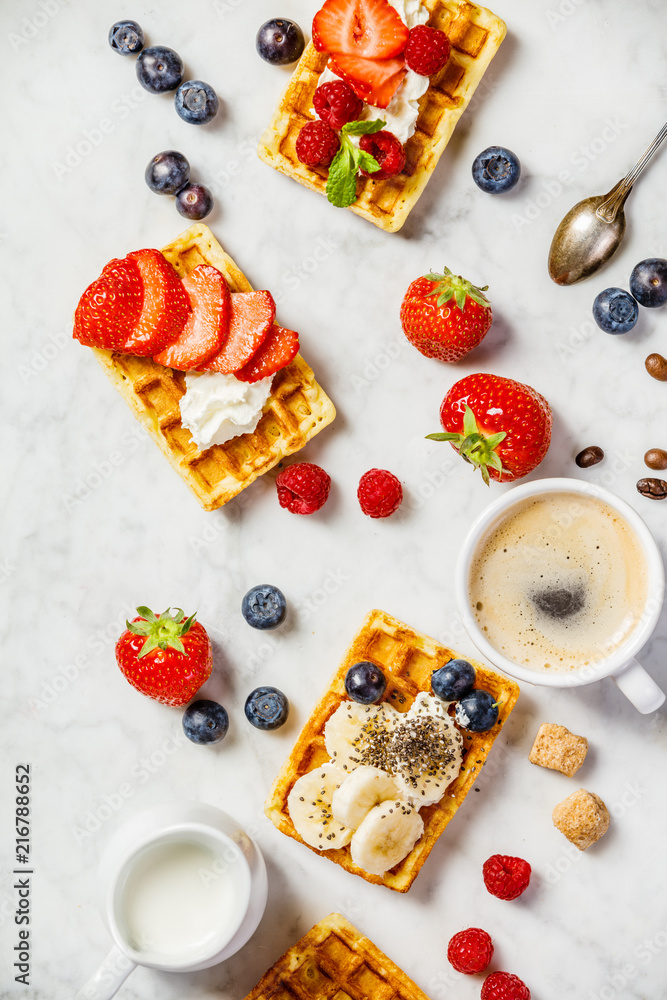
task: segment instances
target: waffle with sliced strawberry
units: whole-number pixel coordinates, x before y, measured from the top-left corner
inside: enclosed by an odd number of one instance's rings
[[[326,0],[314,15],[312,41],[306,48],[257,148],[262,160],[312,190],[325,194],[334,205],[347,207],[384,230],[394,232],[401,227],[423,191],[453,131],[507,31],[503,22],[489,11],[465,0],[423,0],[423,7],[429,15],[428,23],[408,27],[390,0]],[[427,91],[420,99],[414,134],[405,143],[403,158],[393,155],[387,168],[363,147],[359,156],[357,141],[348,142],[342,128],[373,123],[392,136],[390,119],[403,82],[410,72],[430,78]],[[365,103],[355,119],[346,116],[356,105],[349,97],[334,99],[333,115],[329,98],[314,99],[325,69],[349,86],[351,95]],[[322,121],[340,132],[341,145],[337,152],[334,132],[314,133],[302,159],[305,143],[296,144],[302,129],[313,123],[323,108]],[[326,156],[322,156],[315,140],[326,138]]]
[[[203,507],[209,511],[219,507],[288,456],[295,453],[334,419],[336,410],[299,354],[299,334],[274,323],[275,305],[268,292],[255,293],[246,278],[204,225],[197,223],[161,251],[149,251],[149,257],[178,290],[187,296],[188,308],[172,329],[173,339],[152,358],[143,353],[128,353],[128,343],[134,337],[145,305],[151,309],[160,338],[168,319],[154,303],[143,302],[154,291],[143,286],[135,254],[111,262],[83,295],[76,312],[74,336],[89,347],[111,381]],[[201,451],[181,422],[180,401],[185,392],[185,370],[199,370],[224,352],[239,381],[254,382],[272,375],[271,391],[255,430]],[[142,331],[150,330],[145,322]]]
[[[102,274],[84,293],[76,310],[74,337],[86,345],[141,356],[151,356],[158,364],[183,371],[215,372],[241,376],[242,381],[253,382],[273,374],[292,361],[298,351],[298,334],[275,325],[275,301],[268,291],[231,292],[225,277],[212,265],[199,265],[182,279],[160,251],[148,249],[132,252],[123,261],[115,260],[106,266]]]

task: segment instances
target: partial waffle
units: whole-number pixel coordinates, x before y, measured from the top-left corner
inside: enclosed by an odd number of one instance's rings
[[[449,140],[454,129],[506,34],[506,27],[503,21],[487,9],[462,0],[422,0],[430,13],[428,24],[447,32],[451,46],[451,55],[445,67],[432,78],[428,90],[420,100],[415,132],[406,145],[406,166],[401,174],[384,180],[359,179],[358,197],[351,210],[387,232],[399,231],[419,198]],[[312,169],[301,163],[296,156],[295,143],[301,128],[316,116],[313,110],[313,96],[329,56],[317,51],[311,41],[306,48],[277,106],[270,124],[260,140],[258,154],[263,161],[312,190],[325,194],[327,168]],[[382,118],[382,109],[377,109],[377,117]]]
[[[100,364],[140,421],[206,510],[219,508],[287,456],[299,450],[335,418],[334,406],[315,380],[313,372],[300,355],[274,377],[271,394],[255,431],[201,451],[181,423],[179,400],[185,392],[185,374],[157,364],[148,358],[93,348]],[[182,277],[202,263],[213,265],[226,277],[232,291],[250,291],[252,286],[205,225],[197,223],[161,251]]]
[[[349,847],[321,852],[304,843],[292,823],[287,806],[288,795],[298,778],[329,760],[324,741],[324,728],[328,719],[347,697],[344,682],[348,669],[355,663],[368,660],[380,666],[388,681],[383,699],[399,712],[406,712],[420,691],[431,692],[431,673],[459,655],[381,611],[375,610],[368,615],[321,699],[314,708],[290,755],[278,775],[265,805],[265,813],[279,830],[349,871],[375,884],[384,885],[398,892],[408,891],[439,837],[471,789],[494,742],[518,698],[519,688],[516,683],[475,661],[471,661],[476,671],[475,687],[486,689],[494,695],[499,705],[499,721],[488,733],[473,733],[460,729],[463,745],[463,764],[461,772],[448,788],[440,802],[420,810],[425,833],[403,861],[382,876],[367,873],[352,862]]]
[[[429,1000],[408,976],[340,914],[332,913],[317,924],[279,959],[244,1000],[346,1000],[372,998],[376,1000]]]

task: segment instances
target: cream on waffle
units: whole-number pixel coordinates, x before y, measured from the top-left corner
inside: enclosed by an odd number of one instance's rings
[[[321,699],[314,708],[290,755],[279,772],[265,805],[266,814],[280,831],[307,846],[296,830],[289,814],[287,799],[294,784],[303,775],[330,760],[324,742],[324,728],[328,719],[347,698],[344,682],[348,669],[355,663],[368,659],[380,666],[387,679],[387,687],[383,699],[399,712],[406,712],[421,691],[431,692],[430,680],[432,672],[459,655],[381,611],[375,610],[368,615]],[[471,661],[476,671],[476,685],[495,695],[499,708],[499,721],[490,732],[477,733],[461,730],[463,745],[463,767],[441,800],[420,810],[425,831],[410,853],[396,866],[381,876],[370,874],[354,864],[348,846],[323,852],[324,857],[370,882],[383,885],[400,892],[408,891],[439,837],[471,789],[494,742],[518,698],[519,688],[516,683],[475,661]]]
[[[193,441],[189,431],[182,426],[179,402],[185,391],[185,373],[158,365],[149,358],[92,348],[100,365],[151,436],[206,510],[219,508],[287,456],[298,451],[316,434],[334,420],[335,407],[315,380],[312,370],[299,355],[275,375],[270,395],[255,431],[201,451]],[[216,267],[225,277],[232,292],[252,290],[250,283],[204,224],[196,224],[186,231],[161,251],[182,277],[202,263]]]
[[[378,181],[360,178],[358,185],[358,197],[351,210],[386,231],[395,232],[401,228],[423,191],[459,120],[506,33],[505,23],[489,10],[464,0],[422,0],[430,15],[428,25],[445,31],[451,44],[451,54],[444,68],[431,79],[430,86],[419,102],[419,114],[414,135],[406,142],[406,166],[399,175]],[[327,168],[310,169],[298,160],[295,150],[296,139],[302,127],[314,117],[313,98],[320,76],[327,65],[328,55],[317,51],[311,41],[307,46],[279,101],[270,124],[260,140],[258,154],[264,162],[314,191],[325,194]],[[382,118],[382,109],[378,109],[377,117]]]
[[[282,956],[265,974],[244,1000],[347,1000],[373,997],[382,1000],[427,1000],[428,998],[405,973],[339,913],[332,913],[317,924]]]

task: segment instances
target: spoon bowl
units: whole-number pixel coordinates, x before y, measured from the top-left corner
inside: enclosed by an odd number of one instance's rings
[[[625,214],[621,205],[612,222],[605,221],[599,214],[599,210],[611,197],[613,191],[605,195],[591,196],[577,203],[567,214],[558,226],[551,245],[548,262],[549,275],[558,285],[571,285],[586,278],[605,264],[615,252],[624,237],[626,226]]]
[[[611,258],[624,238],[626,226],[624,204],[636,180],[667,135],[667,123],[629,173],[623,178],[605,195],[592,196],[577,203],[561,221],[552,240],[548,261],[549,276],[559,285],[571,285],[586,278],[595,272]]]

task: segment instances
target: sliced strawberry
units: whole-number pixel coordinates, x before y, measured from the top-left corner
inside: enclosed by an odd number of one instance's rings
[[[155,355],[179,337],[190,312],[190,304],[178,274],[162,254],[156,249],[144,249],[128,254],[129,259],[135,261],[140,273],[144,291],[142,312],[136,325],[123,345],[122,350],[135,355]]]
[[[234,374],[246,365],[264,342],[273,324],[275,317],[275,303],[270,293],[266,291],[231,294],[231,317],[229,334],[220,352],[198,369],[205,371],[214,371],[226,374]]]
[[[75,313],[74,337],[87,346],[119,350],[136,325],[141,314],[143,301],[143,287],[139,270],[135,262],[127,259],[123,260],[114,259],[107,264],[99,278],[88,287],[81,297]]]
[[[329,68],[346,82],[363,101],[376,107],[386,108],[407,73],[403,59],[373,60],[356,56],[337,53],[329,59]]]
[[[274,374],[290,363],[298,353],[299,347],[299,335],[294,331],[280,327],[274,324],[259,349],[247,364],[241,369],[235,373],[237,379],[247,382],[255,382]]]
[[[407,44],[409,31],[396,10],[387,0],[326,0],[314,18],[312,28],[313,42],[317,50],[332,53],[343,53],[367,58],[388,59],[401,53]]]
[[[231,294],[224,276],[212,265],[199,265],[181,281],[192,309],[178,339],[170,344],[161,352],[153,357],[154,361],[165,366],[185,371],[195,369],[219,352],[229,332],[231,312]]]

